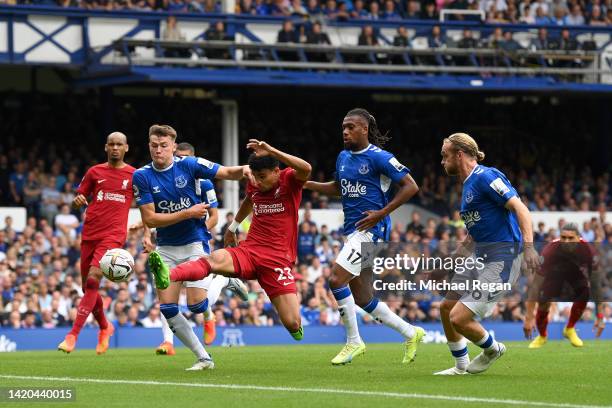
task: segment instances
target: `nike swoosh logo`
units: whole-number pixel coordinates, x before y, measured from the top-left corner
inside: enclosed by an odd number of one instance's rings
[[[289,284],[295,283],[293,281],[291,282],[284,282],[283,285],[286,286],[291,285]]]
[[[98,180],[98,184],[99,184],[105,181],[107,179],[100,179],[102,180]]]

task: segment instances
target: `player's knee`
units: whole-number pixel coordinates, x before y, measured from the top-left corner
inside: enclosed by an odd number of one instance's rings
[[[450,321],[453,326],[458,327],[462,327],[465,323],[465,316],[464,316],[456,309],[452,309],[450,312]]]
[[[283,324],[286,329],[291,333],[297,332],[301,326],[301,320],[298,315],[298,317],[290,317],[283,320]]]
[[[453,302],[448,301],[444,300],[440,305],[440,314],[443,316],[450,317],[451,310],[452,310],[455,303]]]
[[[369,293],[365,294],[361,293],[353,293],[354,298],[356,303],[359,307],[363,308],[369,304],[372,300],[373,296]]]

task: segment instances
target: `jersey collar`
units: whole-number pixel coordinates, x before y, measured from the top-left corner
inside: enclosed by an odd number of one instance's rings
[[[477,164],[472,170],[465,180],[464,179],[463,184],[465,184],[465,183],[470,177],[474,172],[480,165]]]
[[[367,151],[371,146],[371,144],[367,144],[369,145],[365,148],[359,151],[353,152],[355,151],[350,151],[351,154],[361,154]]]
[[[171,163],[171,165],[166,168],[162,169],[159,169],[155,167],[154,162],[151,162],[151,168],[156,171],[159,172],[164,172],[172,168],[174,164],[174,158]]]

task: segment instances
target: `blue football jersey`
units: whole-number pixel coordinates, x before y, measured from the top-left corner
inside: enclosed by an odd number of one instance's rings
[[[202,198],[198,195],[196,190],[201,191],[200,179],[213,179],[220,166],[203,158],[191,157],[175,157],[172,165],[163,170],[158,170],[151,163],[135,171],[133,178],[134,195],[139,206],[154,203],[156,213],[173,213],[186,209],[203,202]],[[180,246],[200,241],[207,242],[207,232],[206,227],[201,219],[190,219],[165,227],[157,228],[157,241],[159,246]]]
[[[495,261],[512,259],[519,253],[522,237],[516,217],[513,212],[504,207],[509,199],[518,195],[516,191],[503,173],[494,168],[481,165],[477,165],[472,172],[464,182],[461,206],[461,216],[470,234],[476,243],[476,256],[486,256],[486,261]]]
[[[379,210],[385,207],[390,199],[390,189],[393,182],[398,183],[405,175],[409,174],[409,169],[403,165],[390,153],[376,146],[370,144],[366,149],[356,152],[345,150],[339,154],[336,164],[336,180],[340,186],[344,215],[344,234],[348,235],[356,230],[355,223],[365,217],[364,212],[368,210]],[[369,231],[378,239],[387,240],[390,234],[391,226],[391,220],[388,216]]]

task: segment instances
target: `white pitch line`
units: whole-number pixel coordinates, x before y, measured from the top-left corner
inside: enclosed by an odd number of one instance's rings
[[[534,401],[473,397],[454,396],[410,393],[404,393],[373,391],[348,390],[324,388],[306,388],[227,384],[170,382],[157,381],[116,380],[89,378],[57,377],[25,376],[13,375],[0,375],[0,378],[8,379],[68,382],[96,383],[103,384],[170,386],[180,387],[207,388],[287,392],[303,392],[325,394],[338,394],[360,396],[366,396],[385,397],[405,399],[419,399],[477,403],[484,403],[561,408],[612,408],[612,406],[582,405]]]

